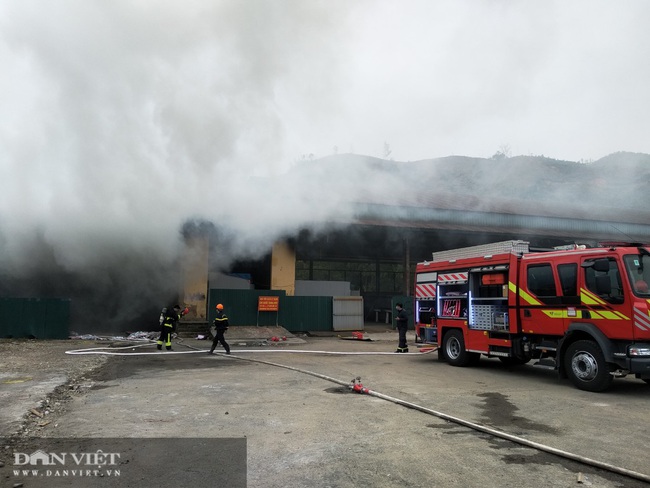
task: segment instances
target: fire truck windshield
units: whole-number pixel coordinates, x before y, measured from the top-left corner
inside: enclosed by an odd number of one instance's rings
[[[639,254],[624,255],[624,260],[628,276],[633,290],[636,295],[646,297],[650,297],[650,256],[644,252]]]

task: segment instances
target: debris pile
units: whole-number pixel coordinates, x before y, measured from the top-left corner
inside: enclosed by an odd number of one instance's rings
[[[153,340],[157,339],[160,333],[156,331],[139,331],[130,333],[126,336],[102,336],[91,334],[78,334],[73,332],[69,337],[69,339],[78,340],[88,340],[111,341],[138,340]]]

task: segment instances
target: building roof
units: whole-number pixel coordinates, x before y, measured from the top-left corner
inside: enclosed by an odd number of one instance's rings
[[[554,160],[543,157],[517,157],[497,160],[454,156],[417,162],[397,162],[352,155],[335,156],[312,162],[319,182],[324,183],[331,177],[339,188],[348,180],[368,182],[362,188],[346,195],[350,211],[347,217],[349,223],[429,229],[450,229],[475,232],[512,232],[569,238],[647,240],[650,236],[650,206],[646,205],[647,183],[650,179],[650,154],[617,153],[589,164]]]

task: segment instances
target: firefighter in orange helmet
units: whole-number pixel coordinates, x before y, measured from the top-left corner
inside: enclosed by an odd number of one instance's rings
[[[209,354],[212,354],[218,343],[221,343],[225,350],[226,354],[230,354],[230,347],[225,340],[224,333],[228,329],[229,325],[228,317],[225,314],[223,310],[224,309],[223,305],[220,303],[216,305],[216,317],[213,322],[213,326],[216,328],[215,334]]]

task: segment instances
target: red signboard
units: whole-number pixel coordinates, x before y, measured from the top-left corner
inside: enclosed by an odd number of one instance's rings
[[[277,312],[279,309],[279,296],[259,296],[258,299],[258,311],[273,311]]]

